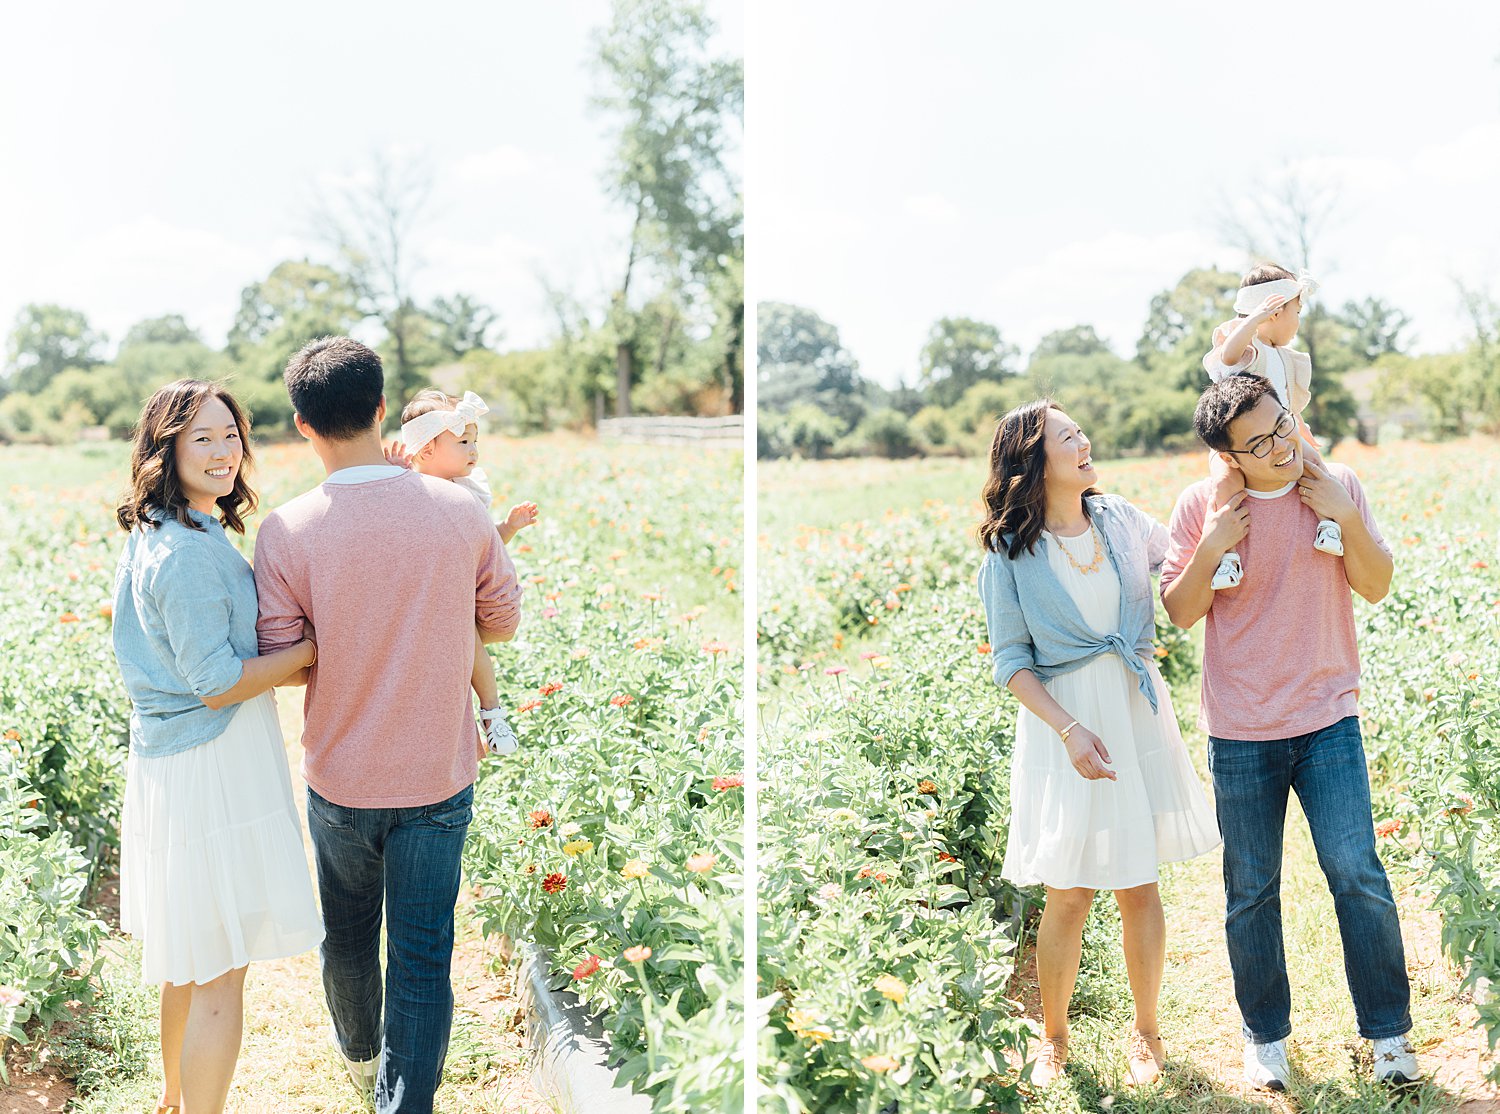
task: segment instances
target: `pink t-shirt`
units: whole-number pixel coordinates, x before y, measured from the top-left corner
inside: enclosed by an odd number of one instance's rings
[[[316,793],[347,808],[410,807],[442,802],[477,778],[477,731],[470,698],[475,626],[493,636],[512,633],[519,623],[521,591],[513,565],[493,524],[471,494],[451,482],[405,473],[355,484],[325,483],[272,512],[258,530],[254,566],[259,602],[258,640],[262,655],[293,644],[301,638],[304,616],[314,627],[319,652],[305,696],[303,776]]]
[[[1342,559],[1313,549],[1319,515],[1302,503],[1294,484],[1272,498],[1247,498],[1251,526],[1248,535],[1234,547],[1243,561],[1244,577],[1239,587],[1215,592],[1205,622],[1200,725],[1218,738],[1264,741],[1309,734],[1357,712],[1359,665],[1351,594]],[[1171,543],[1160,575],[1162,591],[1175,581],[1194,554],[1211,500],[1212,480],[1201,480],[1183,492],[1174,508],[1170,528]],[[1345,466],[1330,463],[1327,470],[1346,487],[1376,543],[1390,552],[1376,526],[1357,476]]]

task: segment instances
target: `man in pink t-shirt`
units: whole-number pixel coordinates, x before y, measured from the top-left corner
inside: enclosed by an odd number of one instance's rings
[[[378,429],[385,413],[381,358],[364,345],[342,336],[314,341],[292,358],[284,372],[298,427],[328,472],[322,484],[270,513],[258,531],[254,566],[259,602],[258,636],[262,655],[301,639],[304,625],[314,627],[319,656],[308,677],[303,742],[308,815],[326,934],[320,955],[334,1041],[357,1088],[373,1095],[378,1114],[429,1114],[441,1076],[452,1018],[450,970],[462,849],[471,814],[478,738],[469,697],[475,628],[487,642],[511,639],[519,620],[520,590],[513,565],[484,509],[462,488],[387,463]],[[387,935],[387,971],[383,986],[379,952],[382,919]]]
[[[1388,592],[1394,565],[1355,474],[1345,466],[1304,462],[1295,418],[1279,402],[1269,381],[1258,376],[1236,374],[1208,388],[1197,406],[1194,423],[1199,436],[1245,477],[1246,490],[1223,507],[1213,508],[1211,480],[1199,481],[1180,495],[1171,519],[1171,543],[1161,574],[1162,601],[1172,622],[1185,629],[1205,618],[1201,722],[1209,737],[1209,761],[1223,840],[1227,944],[1245,1033],[1244,1065],[1247,1081],[1264,1089],[1285,1090],[1289,1074],[1284,1042],[1290,1031],[1290,990],[1284,958],[1280,896],[1283,831],[1289,792],[1296,791],[1335,903],[1359,1031],[1374,1044],[1376,1078],[1401,1084],[1418,1078],[1416,1062],[1405,1034],[1410,1030],[1409,988],[1396,905],[1375,849],[1369,787],[1357,709],[1359,670],[1351,589],[1374,604]],[[1210,582],[1223,554],[1234,548],[1245,558],[1240,586],[1215,592]],[[1320,518],[1340,525],[1345,553],[1335,557],[1312,547]]]

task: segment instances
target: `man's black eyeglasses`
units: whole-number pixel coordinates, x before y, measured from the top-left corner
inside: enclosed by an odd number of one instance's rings
[[[1282,415],[1273,433],[1258,437],[1248,444],[1246,450],[1223,450],[1235,455],[1250,455],[1263,460],[1270,452],[1277,439],[1290,440],[1297,428],[1297,419],[1289,411],[1283,410]]]

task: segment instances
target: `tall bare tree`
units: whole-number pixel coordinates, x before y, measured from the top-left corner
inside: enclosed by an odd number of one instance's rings
[[[400,160],[377,153],[369,175],[327,197],[319,198],[312,217],[317,234],[338,251],[367,315],[380,319],[396,355],[389,390],[396,398],[408,397],[416,388],[410,350],[421,319],[412,295],[412,279],[420,265],[412,246],[413,232],[419,227],[433,190],[428,165],[417,159]]]

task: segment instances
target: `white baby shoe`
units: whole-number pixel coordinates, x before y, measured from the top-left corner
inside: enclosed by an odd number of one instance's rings
[[[1238,554],[1232,550],[1225,553],[1211,581],[1211,589],[1218,590],[1233,588],[1239,586],[1242,580],[1243,572],[1241,561]]]
[[[481,709],[479,716],[481,734],[487,751],[493,755],[507,755],[515,752],[518,747],[518,739],[508,722],[502,709]]]
[[[1319,520],[1314,546],[1316,550],[1335,556],[1344,556],[1341,527],[1337,523],[1327,519]]]

